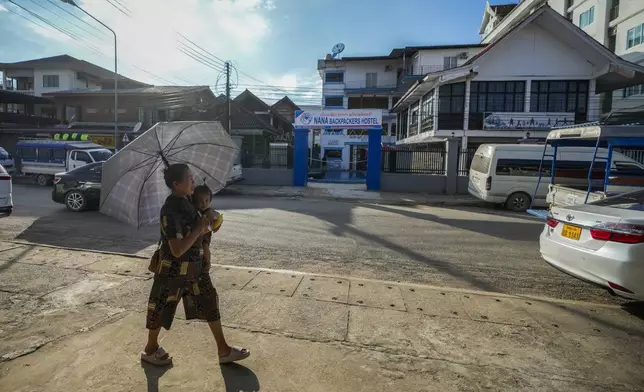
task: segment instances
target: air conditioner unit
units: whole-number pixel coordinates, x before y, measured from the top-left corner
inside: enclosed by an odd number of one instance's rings
[[[385,72],[391,72],[392,70],[392,66],[390,65],[386,65],[385,68]]]
[[[458,58],[461,59],[466,59],[468,58],[468,54],[467,52],[463,52],[459,54]]]

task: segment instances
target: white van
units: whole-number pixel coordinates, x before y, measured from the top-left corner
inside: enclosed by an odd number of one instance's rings
[[[15,168],[15,162],[13,156],[4,149],[5,148],[0,147],[0,165],[2,165],[7,172],[10,173],[14,172]]]
[[[468,192],[479,199],[496,204],[503,204],[512,211],[524,211],[530,206],[532,196],[535,192],[539,176],[539,169],[544,149],[544,145],[502,144],[484,144],[477,149],[470,166]],[[565,184],[587,186],[590,164],[593,160],[594,147],[559,147],[557,151],[557,182],[564,178]],[[543,175],[533,206],[542,207],[547,206],[546,199],[551,179],[551,158],[545,157],[542,170]],[[617,152],[613,152],[611,170],[644,171],[644,165]],[[605,163],[599,159],[592,165],[603,172]],[[598,158],[606,158],[608,150],[600,149],[597,154]],[[552,148],[548,147],[547,153],[552,154]]]
[[[5,217],[11,215],[13,210],[12,193],[12,177],[1,164],[0,167],[0,217]]]

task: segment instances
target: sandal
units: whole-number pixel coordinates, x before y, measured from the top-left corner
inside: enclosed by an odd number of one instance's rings
[[[250,355],[250,351],[244,348],[233,346],[230,354],[224,357],[219,357],[219,364],[226,364],[242,360],[246,358]]]
[[[149,363],[156,366],[166,366],[172,363],[172,357],[169,356],[166,350],[161,347],[159,347],[156,351],[151,354],[148,354],[144,352],[141,352],[141,360]],[[168,356],[165,359],[164,356]]]

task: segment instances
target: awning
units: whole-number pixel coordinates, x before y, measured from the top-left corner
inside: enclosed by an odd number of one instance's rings
[[[397,141],[395,145],[403,145],[420,144],[439,143],[443,143],[447,141],[447,139],[433,136],[431,132],[425,132]]]
[[[20,93],[14,91],[4,90],[0,89],[0,103],[26,104],[49,104],[53,105],[55,103],[51,100],[46,98]]]

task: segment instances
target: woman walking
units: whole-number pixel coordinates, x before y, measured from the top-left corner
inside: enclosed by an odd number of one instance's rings
[[[179,300],[183,299],[187,319],[199,319],[207,321],[216,342],[220,363],[229,363],[247,358],[251,354],[247,349],[228,345],[224,336],[220,319],[218,296],[208,272],[204,268],[203,235],[207,233],[210,222],[206,216],[200,217],[196,209],[189,199],[194,190],[194,176],[186,164],[176,164],[170,165],[166,163],[164,174],[165,183],[172,191],[161,209],[161,242],[159,250],[159,261],[149,299],[146,326],[149,331],[147,344],[141,355],[142,360],[158,366],[164,366],[172,363],[172,358],[165,349],[159,346],[158,339],[161,328],[170,329]]]

